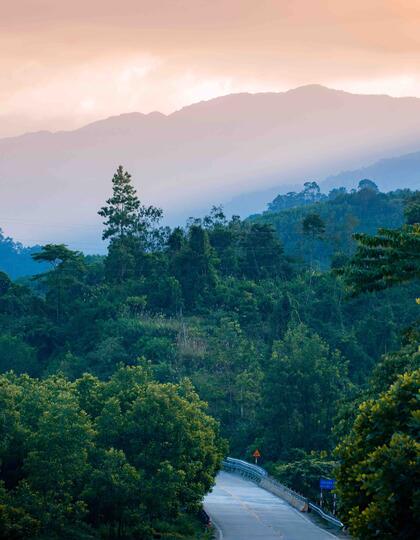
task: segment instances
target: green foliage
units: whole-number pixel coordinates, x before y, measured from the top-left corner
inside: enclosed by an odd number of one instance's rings
[[[403,208],[405,203],[413,193],[408,190],[401,190],[385,194],[372,187],[373,182],[364,180],[357,190],[347,193],[345,188],[337,188],[332,190],[327,197],[312,189],[308,190],[313,196],[307,193],[307,187],[299,194],[292,193],[279,197],[269,205],[269,210],[260,215],[256,215],[249,218],[252,223],[269,224],[273,226],[287,253],[307,263],[312,259],[313,266],[319,266],[324,269],[329,268],[334,257],[338,254],[345,256],[351,256],[357,247],[353,237],[354,233],[376,234],[379,228],[393,228],[400,227],[404,221]],[[302,222],[308,216],[317,214],[326,226],[321,239],[315,239],[310,252],[302,234]]]
[[[304,188],[300,193],[290,192],[285,195],[278,195],[272,202],[268,204],[268,210],[271,212],[277,212],[289,208],[299,207],[319,202],[326,199],[326,196],[321,193],[319,185],[315,181],[304,182]]]
[[[302,229],[304,234],[309,236],[313,239],[317,238],[321,238],[325,231],[325,223],[318,214],[314,213],[305,216],[305,217],[302,221]]]
[[[138,213],[140,206],[140,202],[137,197],[135,188],[131,185],[131,175],[120,166],[119,166],[112,179],[113,194],[111,198],[107,200],[106,205],[98,212],[100,216],[104,218],[105,229],[103,233],[103,239],[112,238],[122,239],[126,236],[131,236],[136,234],[138,230]]]
[[[206,340],[207,353],[190,375],[200,394],[210,405],[210,412],[221,421],[224,435],[230,439],[232,449],[243,448],[255,425],[261,400],[261,388],[263,377],[263,372],[261,364],[261,354],[252,342],[244,334],[238,322],[229,318],[222,318],[218,326],[211,331]]]
[[[337,351],[331,351],[327,344],[317,335],[310,332],[308,328],[301,324],[289,328],[285,335],[284,340],[274,343],[272,355],[266,377],[264,392],[264,409],[263,420],[266,426],[263,450],[267,457],[275,458],[281,456],[286,456],[291,449],[299,448],[308,451],[332,448],[330,433],[338,401],[345,398],[348,383],[346,362]]]
[[[419,519],[420,482],[419,467],[420,446],[418,440],[420,421],[419,399],[420,393],[419,344],[418,327],[414,325],[407,333],[407,344],[399,352],[385,355],[373,371],[369,393],[373,398],[361,403],[350,432],[338,446],[336,452],[340,459],[340,466],[338,470],[338,492],[341,498],[341,512],[343,520],[358,538],[413,539],[418,537]],[[405,225],[399,230],[393,231],[381,229],[376,237],[358,236],[360,246],[345,275],[355,295],[367,290],[383,289],[419,277],[420,260],[418,254],[419,225]]]
[[[376,184],[372,180],[368,179],[364,179],[360,180],[358,184],[358,189],[361,190],[365,189],[370,190],[377,193],[379,192],[379,190]]]
[[[213,415],[220,423],[220,433],[230,441],[230,454],[248,459],[257,445],[265,458],[273,461],[275,474],[293,488],[313,496],[319,475],[331,476],[331,448],[350,432],[360,403],[383,392],[401,373],[418,367],[418,338],[413,323],[418,316],[416,281],[348,298],[342,274],[320,270],[335,252],[334,266],[341,269],[354,251],[353,230],[375,233],[378,225],[401,225],[403,201],[414,195],[406,192],[383,195],[365,182],[357,192],[348,194],[340,188],[324,197],[315,182],[306,183],[303,193],[285,197],[286,210],[245,221],[226,217],[217,206],[206,217],[170,231],[159,227],[160,210],[142,207],[128,175],[121,167],[113,179],[114,194],[101,211],[109,244],[107,257],[86,257],[59,244],[44,246],[35,258],[44,267],[36,279],[14,282],[0,272],[0,372],[12,372],[0,377],[0,533],[11,538],[149,538],[153,533],[176,537],[194,528],[191,518],[211,484],[224,450]],[[208,413],[188,381],[208,404]],[[402,253],[398,231],[394,248]],[[311,261],[310,269],[295,257]],[[305,236],[301,221],[308,223]],[[401,337],[410,326],[409,338]]]
[[[17,373],[28,373],[34,375],[39,373],[39,367],[37,361],[35,349],[31,347],[18,337],[9,335],[0,335],[0,372],[5,372],[13,369]]]
[[[396,230],[380,229],[377,236],[371,236],[359,234],[355,236],[359,243],[358,249],[345,273],[346,280],[351,286],[352,293],[356,294],[359,292],[383,289],[401,283],[420,278],[420,224],[413,225],[406,225]]]
[[[406,223],[410,225],[420,224],[420,191],[416,191],[406,199],[405,204],[404,211],[404,215],[406,219]]]
[[[8,276],[4,272],[0,272],[0,294],[3,295],[11,288],[12,283]]]
[[[394,383],[398,376],[407,372],[412,371],[420,366],[420,355],[419,340],[417,335],[413,335],[408,337],[408,342],[398,351],[384,355],[377,364],[373,370],[370,382],[369,389],[372,395],[378,395],[382,392],[387,390],[390,385]]]
[[[160,245],[163,231],[157,227],[162,215],[162,210],[152,206],[147,207],[141,204],[131,180],[131,175],[120,166],[112,178],[113,195],[100,210],[98,214],[105,219],[104,223],[105,227],[103,234],[103,240],[111,239],[106,267],[109,278],[120,281],[135,276],[142,267],[145,252]]]
[[[47,303],[54,311],[57,322],[62,317],[67,315],[67,311],[66,307],[69,302],[82,295],[84,290],[83,276],[86,271],[83,255],[79,252],[69,250],[64,244],[48,244],[43,246],[41,251],[33,255],[33,259],[38,262],[42,262],[50,264],[52,268],[51,270],[42,274],[38,274],[34,279],[41,281],[45,288]]]
[[[277,238],[273,229],[270,225],[262,224],[252,224],[243,241],[244,251],[244,269],[243,273],[246,278],[257,280],[267,278],[284,277],[289,277],[291,273],[287,261],[284,256],[282,245]]]
[[[195,307],[205,296],[211,294],[216,284],[216,269],[215,271],[216,259],[215,254],[210,245],[207,232],[200,225],[192,225],[189,230],[188,239],[184,246],[176,254],[172,263],[175,276],[180,284],[185,302],[186,306],[189,308]]]
[[[304,495],[314,501],[317,501],[319,497],[319,482],[320,478],[333,478],[337,462],[332,459],[326,452],[318,452],[314,451],[307,453],[300,451],[296,451],[294,455],[287,462],[279,462],[269,467],[270,473],[283,484]]]
[[[204,495],[211,487],[225,448],[219,436],[216,422],[206,414],[205,407],[188,382],[162,385],[151,380],[143,367],[119,368],[108,382],[102,382],[88,374],[72,383],[61,377],[53,376],[40,381],[24,376],[7,375],[0,378],[1,428],[0,468],[0,528],[12,538],[93,538],[100,534],[107,538],[150,538],[152,530],[168,521],[175,520],[185,511],[196,512]]]
[[[324,236],[326,227],[324,222],[320,216],[316,213],[310,213],[303,218],[302,223],[302,230],[304,235],[310,239],[309,253],[310,251],[310,266],[312,270],[313,264],[313,259],[314,243],[316,239],[321,240]]]
[[[371,400],[362,404],[352,430],[338,448],[337,452],[340,462],[337,476],[338,482],[338,492],[341,502],[341,517],[356,537],[367,540],[376,538],[389,539],[413,540],[417,538],[419,526],[419,464],[420,446],[418,442],[419,426],[419,409],[420,371],[418,370],[400,376],[387,392],[383,393],[378,400]]]

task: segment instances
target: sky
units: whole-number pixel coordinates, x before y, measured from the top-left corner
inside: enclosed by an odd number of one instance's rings
[[[169,113],[191,103],[234,92],[282,91],[302,85],[316,83],[357,93],[371,93],[420,97],[420,0],[251,0],[76,0],[68,1],[46,0],[0,1],[0,137],[12,136],[30,131],[73,129],[97,119],[132,111]]]

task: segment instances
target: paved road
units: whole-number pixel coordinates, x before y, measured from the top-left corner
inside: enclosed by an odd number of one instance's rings
[[[331,540],[335,538],[332,534],[319,528],[304,515],[293,508],[287,503],[251,482],[247,481],[236,475],[222,472],[218,476],[216,484],[212,492],[206,497],[204,505],[214,524],[219,530],[221,539],[226,540]]]

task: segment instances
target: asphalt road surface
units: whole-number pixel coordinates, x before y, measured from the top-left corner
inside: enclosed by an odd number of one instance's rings
[[[301,513],[279,498],[237,475],[222,472],[218,475],[216,484],[212,492],[205,498],[204,505],[213,522],[219,534],[220,540],[331,540],[337,537],[317,526]]]

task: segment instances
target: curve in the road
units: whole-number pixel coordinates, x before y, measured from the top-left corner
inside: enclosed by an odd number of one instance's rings
[[[220,533],[220,540],[331,540],[337,537],[318,527],[306,517],[281,499],[264,490],[253,483],[233,474],[222,472],[218,476],[214,489],[205,499],[204,506]]]

